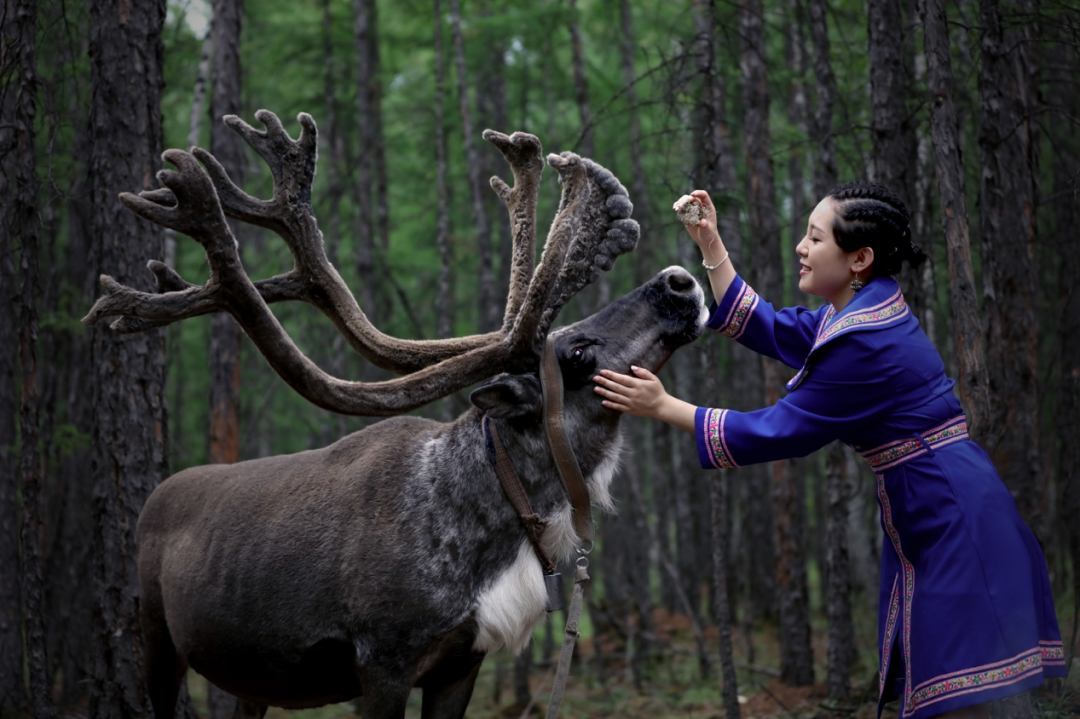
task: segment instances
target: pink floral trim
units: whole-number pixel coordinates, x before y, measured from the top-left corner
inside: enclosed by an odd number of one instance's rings
[[[1040,647],[1042,663],[1047,666],[1065,666],[1065,654],[1062,641],[1039,641]]]
[[[879,669],[879,696],[884,692],[887,668],[893,640],[893,632],[895,628],[899,605],[899,595],[897,589],[899,574],[894,577],[894,582],[890,597],[890,607],[884,631],[883,641],[881,649],[881,659]]]
[[[1013,658],[992,664],[956,672],[929,680],[910,691],[905,699],[903,716],[910,716],[921,706],[926,706],[956,696],[1012,684],[1022,680],[1033,673],[1041,671],[1043,663],[1043,655],[1047,650],[1041,647],[1029,650]]]
[[[717,328],[721,334],[736,339],[744,333],[748,322],[758,304],[759,296],[749,285],[744,283],[740,294],[736,299],[723,325]]]
[[[729,410],[723,409],[707,409],[704,418],[704,428],[709,458],[714,466],[720,468],[731,468],[739,466],[734,461],[727,446],[724,430],[724,421]]]
[[[909,314],[908,308],[901,292],[897,290],[889,299],[864,311],[843,316],[835,323],[825,329],[819,336],[815,344],[815,348],[840,333],[857,326],[874,326],[891,323]]]
[[[915,586],[915,577],[914,568],[911,562],[907,560],[902,550],[899,533],[893,523],[891,513],[891,504],[885,486],[883,473],[877,471],[876,476],[878,488],[878,495],[882,510],[882,516],[886,532],[891,541],[901,563],[903,575],[903,597],[901,601],[903,610],[902,633],[902,648],[904,657],[905,673],[905,687],[910,688],[906,691],[910,697],[911,677],[911,626],[912,604]],[[905,715],[909,702],[905,699]],[[885,689],[883,681],[881,689]]]
[[[864,458],[876,472],[885,471],[917,457],[929,453],[932,449],[967,439],[968,435],[965,415],[959,415],[938,427],[909,439],[897,440],[873,449],[861,452]]]

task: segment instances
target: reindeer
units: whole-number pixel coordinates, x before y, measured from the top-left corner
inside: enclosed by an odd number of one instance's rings
[[[243,193],[208,152],[167,150],[162,157],[178,169],[158,173],[164,188],[120,198],[137,215],[191,236],[205,248],[211,271],[205,287],[188,283],[160,261],[147,266],[157,277],[157,292],[139,292],[102,275],[103,294],[83,322],[119,316],[111,325],[118,332],[135,332],[211,312],[229,312],[283,379],[313,404],[345,415],[399,415],[482,380],[490,380],[470,394],[473,407],[449,424],[412,416],[392,416],[325,448],[227,465],[189,468],[167,479],[151,494],[138,520],[142,624],[149,693],[157,719],[173,718],[179,686],[188,666],[239,698],[237,715],[262,717],[268,704],[289,708],[320,706],[359,697],[365,719],[401,719],[412,686],[422,687],[424,719],[463,717],[484,655],[504,646],[519,652],[542,617],[548,600],[541,566],[545,554],[568,557],[581,545],[586,508],[571,506],[540,418],[545,404],[538,372],[542,351],[562,383],[564,435],[594,503],[612,509],[608,489],[622,450],[618,412],[605,409],[593,392],[591,378],[602,367],[626,370],[632,364],[658,370],[674,350],[700,335],[706,316],[702,290],[681,268],[671,267],[596,314],[548,332],[562,305],[636,244],[639,230],[624,186],[608,170],[574,154],[548,155],[547,162],[561,177],[562,197],[540,259],[534,270],[536,203],[544,161],[538,138],[484,131],[509,162],[515,185],[490,179],[512,219],[513,263],[504,321],[499,332],[445,340],[402,340],[382,334],[372,326],[325,255],[311,206],[317,127],[307,114],[299,114],[300,140],[291,139],[276,116],[264,110],[256,114],[267,130],[257,131],[234,116],[224,118],[269,165],[274,195],[266,202]],[[401,377],[386,382],[349,382],[325,374],[296,348],[267,305],[288,300],[308,301],[333,321],[357,353]],[[289,273],[253,282],[242,266],[226,216],[274,230],[287,242],[296,263]],[[534,539],[498,482],[490,453],[494,434],[540,518]]]

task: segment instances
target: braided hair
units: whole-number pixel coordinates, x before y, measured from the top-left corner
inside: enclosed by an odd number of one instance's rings
[[[897,274],[905,261],[913,268],[919,267],[928,256],[911,239],[909,215],[903,201],[885,186],[864,180],[858,180],[838,185],[827,194],[833,201],[836,216],[832,230],[837,243],[845,252],[853,252],[866,246],[874,250],[873,272],[877,276],[891,276]]]

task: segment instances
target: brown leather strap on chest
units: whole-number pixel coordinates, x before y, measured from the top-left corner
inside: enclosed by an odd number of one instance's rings
[[[563,388],[562,377],[555,350],[554,340],[548,335],[541,360],[540,374],[543,396],[545,433],[559,473],[571,501],[575,531],[584,543],[592,545],[594,533],[590,496],[582,474],[565,431],[563,416]]]
[[[522,521],[530,541],[545,573],[551,574],[555,571],[556,566],[544,549],[541,540],[547,524],[547,520],[534,512],[527,494],[499,437],[496,426],[485,417],[484,424],[491,438],[495,456],[494,468],[504,492]]]

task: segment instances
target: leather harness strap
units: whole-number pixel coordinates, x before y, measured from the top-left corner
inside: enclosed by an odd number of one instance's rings
[[[594,534],[590,495],[566,434],[563,419],[563,384],[553,338],[549,335],[546,340],[540,366],[540,378],[543,391],[544,414],[543,419],[547,438],[559,473],[571,501],[575,531],[583,542],[591,546]]]
[[[547,521],[534,512],[527,494],[518,477],[512,463],[503,446],[494,423],[488,421],[485,415],[484,424],[490,436],[495,452],[494,468],[504,492],[522,521],[529,539],[533,546],[545,574],[552,574],[555,570],[556,566],[544,549],[541,542],[543,533],[547,525]]]

